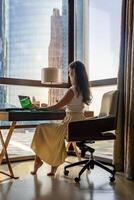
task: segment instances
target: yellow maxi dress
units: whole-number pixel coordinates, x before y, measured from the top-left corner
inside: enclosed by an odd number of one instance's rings
[[[63,163],[64,163],[65,159],[67,156],[65,144],[65,138],[67,137],[68,127],[68,123],[72,121],[82,120],[85,118],[83,114],[83,111],[84,105],[82,101],[82,96],[77,97],[75,89],[75,86],[73,86],[69,89],[72,89],[74,93],[74,96],[72,100],[68,105],[66,111],[66,117],[61,122],[57,123],[41,124],[36,127],[36,129],[31,145],[32,150],[34,151],[36,155],[40,157],[40,159],[49,164],[52,166],[57,166]]]

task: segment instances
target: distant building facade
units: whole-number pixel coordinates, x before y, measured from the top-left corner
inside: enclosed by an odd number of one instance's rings
[[[67,15],[68,12],[67,11],[68,6],[67,2],[63,1],[62,4],[62,15],[60,15],[59,9],[55,8],[53,10],[53,14],[51,17],[51,37],[49,46],[48,51],[48,67],[51,67],[62,68],[62,82],[67,82],[67,76],[68,54],[68,39],[67,35],[68,30]],[[48,104],[51,105],[55,104],[60,99],[61,99],[65,92],[65,90],[63,89],[59,89],[53,88],[48,90]]]

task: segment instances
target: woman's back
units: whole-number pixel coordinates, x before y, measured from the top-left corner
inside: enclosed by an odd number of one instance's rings
[[[83,112],[84,107],[83,98],[81,94],[78,96],[77,95],[76,89],[75,86],[72,86],[69,88],[73,90],[74,96],[67,106],[66,107],[66,112]]]

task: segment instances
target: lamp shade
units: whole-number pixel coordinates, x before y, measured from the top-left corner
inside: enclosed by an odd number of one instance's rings
[[[41,83],[45,83],[49,84],[50,82],[50,84],[55,83],[53,84],[60,83],[62,82],[62,77],[61,79],[62,75],[62,70],[63,69],[54,67],[50,67],[48,68],[42,68],[41,71]]]

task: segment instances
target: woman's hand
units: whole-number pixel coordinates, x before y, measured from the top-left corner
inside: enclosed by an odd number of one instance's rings
[[[32,103],[32,108],[40,108],[40,103],[39,102],[36,102]]]
[[[48,106],[46,103],[41,103],[41,108],[44,108]]]

